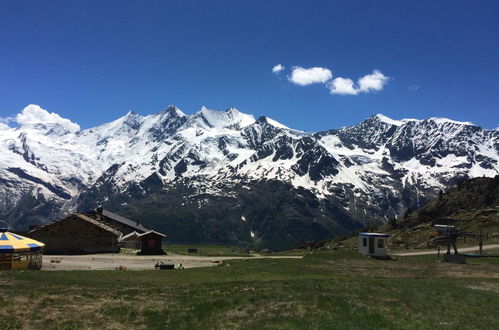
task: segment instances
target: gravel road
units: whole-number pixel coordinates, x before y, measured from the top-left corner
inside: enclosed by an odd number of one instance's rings
[[[408,252],[390,253],[391,255],[396,256],[409,256],[426,255],[437,254],[437,250],[435,249],[433,250],[428,250],[413,252]],[[459,248],[458,249],[459,252],[478,252],[479,250],[478,246],[475,247]],[[499,244],[493,244],[489,245],[483,245],[482,250],[484,250],[499,249]],[[442,248],[440,252],[441,254],[446,252],[446,248]],[[451,251],[453,254],[453,250],[451,247]]]
[[[230,260],[242,259],[281,258],[299,259],[303,256],[263,256],[241,257],[221,257],[199,256],[182,255],[172,254],[161,256],[142,256],[118,254],[94,254],[92,255],[43,255],[43,261],[42,270],[113,270],[122,266],[129,270],[152,270],[157,262],[161,262],[176,265],[181,264],[185,268],[208,267],[217,265]]]

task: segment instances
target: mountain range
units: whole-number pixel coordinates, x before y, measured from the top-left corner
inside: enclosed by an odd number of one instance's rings
[[[90,129],[80,129],[78,125],[34,105],[29,105],[17,117],[17,125],[0,125],[0,218],[15,228],[26,229],[29,225],[49,222],[76,210],[85,211],[101,206],[143,223],[167,234],[169,242],[234,244],[279,249],[291,248],[304,241],[326,239],[374,223],[401,216],[407,208],[417,209],[460,180],[483,176],[492,177],[499,174],[499,131],[484,129],[471,123],[439,118],[393,120],[379,113],[353,126],[318,132],[305,132],[290,128],[266,116],[256,118],[232,108],[220,112],[204,108],[188,116],[173,105],[156,114],[144,116],[131,112],[111,122]]]

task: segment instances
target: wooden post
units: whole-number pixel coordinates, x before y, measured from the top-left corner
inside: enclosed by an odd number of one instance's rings
[[[483,240],[484,234],[483,236],[483,231],[484,230],[480,229],[479,240],[479,254],[482,255]]]

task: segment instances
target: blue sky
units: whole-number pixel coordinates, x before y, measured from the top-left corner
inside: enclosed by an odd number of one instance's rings
[[[130,110],[143,114],[158,112],[172,103],[190,115],[203,105],[213,109],[224,109],[233,106],[246,113],[265,114],[291,127],[308,131],[316,131],[354,124],[373,114],[382,113],[395,119],[408,118],[446,117],[462,121],[470,121],[487,128],[497,128],[499,120],[499,1],[457,1],[237,1],[1,1],[0,6],[0,117],[13,116],[31,102],[79,123],[84,129],[115,119]],[[293,82],[293,67],[328,69],[319,82],[303,86]],[[351,94],[332,94],[332,85],[337,77],[351,80]],[[359,84],[359,78],[372,75],[376,69],[385,79],[366,86]],[[279,63],[286,68],[277,74],[271,69]]]

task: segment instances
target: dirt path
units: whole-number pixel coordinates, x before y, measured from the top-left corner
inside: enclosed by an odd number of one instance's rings
[[[129,270],[152,270],[157,262],[179,265],[180,263],[185,268],[208,267],[217,265],[230,260],[243,259],[261,259],[263,258],[276,259],[286,258],[291,259],[299,259],[303,256],[262,256],[240,257],[224,257],[196,256],[172,254],[161,256],[142,256],[118,254],[94,254],[92,255],[44,255],[42,270],[113,270],[122,266]]]
[[[426,255],[437,254],[437,250],[423,250],[425,251],[411,252],[395,253],[391,253],[391,255],[398,256],[409,256]],[[460,252],[468,252],[479,251],[479,249],[477,246],[475,247],[458,248],[459,253]],[[489,245],[483,245],[482,250],[484,250],[499,249],[499,244],[493,244]],[[445,253],[446,251],[445,249],[441,249],[441,253]]]

